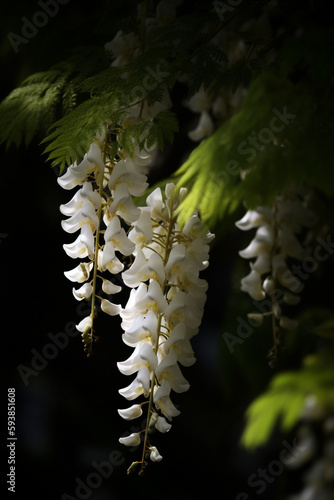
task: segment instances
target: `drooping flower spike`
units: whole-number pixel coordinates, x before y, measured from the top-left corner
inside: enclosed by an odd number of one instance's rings
[[[140,210],[134,205],[132,194],[139,196],[144,193],[148,185],[141,166],[136,163],[136,158],[122,158],[122,151],[117,159],[109,157],[110,138],[108,131],[103,135],[98,135],[81,161],[77,161],[69,167],[64,175],[58,178],[58,183],[65,189],[79,188],[71,200],[60,207],[60,212],[69,218],[62,221],[62,228],[69,233],[80,232],[75,241],[64,245],[64,249],[68,256],[74,259],[87,259],[70,271],[65,272],[65,276],[72,281],[83,284],[79,289],[73,288],[73,294],[76,299],[91,301],[91,310],[89,316],[80,321],[77,328],[82,334],[86,352],[90,356],[94,339],[94,319],[96,315],[96,299],[100,300],[101,311],[113,316],[120,314],[121,306],[98,294],[103,293],[109,296],[117,293],[122,289],[103,274],[107,272],[113,275],[119,274],[124,268],[122,256],[130,256],[136,245],[128,237],[122,225],[122,220],[128,224],[135,221],[140,216]],[[102,281],[101,292],[96,288],[98,279]]]
[[[192,216],[182,229],[178,228],[175,212],[187,192],[183,189],[177,192],[173,184],[166,184],[164,198],[159,187],[146,198],[147,207],[141,207],[141,214],[129,234],[129,238],[135,243],[135,259],[131,267],[122,273],[124,283],[132,288],[128,302],[121,312],[123,333],[123,342],[135,349],[127,360],[118,363],[119,370],[125,375],[136,375],[130,384],[118,392],[130,402],[140,397],[144,400],[127,408],[119,410],[119,414],[127,421],[141,416],[145,405],[147,405],[147,420],[145,431],[121,438],[120,442],[129,446],[140,444],[143,437],[143,451],[141,460],[135,463],[143,472],[149,458],[153,461],[160,461],[162,457],[156,448],[150,444],[150,433],[155,429],[164,433],[170,431],[172,419],[180,413],[171,400],[171,392],[183,393],[189,389],[189,384],[181,372],[180,366],[191,366],[196,360],[189,340],[198,332],[206,298],[207,282],[199,277],[199,272],[207,267],[209,244],[213,237],[207,230],[203,229],[197,213]]]
[[[301,299],[299,295],[305,285],[298,276],[293,273],[289,266],[289,261],[296,260],[301,262],[309,256],[311,248],[298,235],[315,224],[315,215],[308,205],[310,194],[306,188],[302,186],[297,190],[292,188],[288,189],[278,197],[272,207],[258,207],[254,210],[248,210],[242,219],[236,222],[236,226],[243,231],[256,228],[255,236],[248,246],[238,253],[242,258],[251,259],[250,266],[251,272],[241,280],[241,290],[247,292],[256,303],[268,298],[271,304],[271,310],[261,314],[257,312],[248,314],[250,318],[260,322],[268,315],[272,317],[274,344],[268,356],[271,365],[275,362],[281,329],[291,329],[297,327],[297,322],[283,314],[283,305],[297,305]]]

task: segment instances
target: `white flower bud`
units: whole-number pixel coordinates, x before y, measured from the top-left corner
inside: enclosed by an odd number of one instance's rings
[[[150,459],[154,462],[159,462],[161,461],[163,457],[160,454],[158,450],[155,446],[150,446],[149,449],[150,455]]]

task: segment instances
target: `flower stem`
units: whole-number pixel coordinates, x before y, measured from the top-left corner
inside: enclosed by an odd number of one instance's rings
[[[148,435],[152,413],[153,401],[154,386],[154,382],[156,377],[155,370],[153,370],[151,384],[148,409],[146,425],[142,457],[141,464],[141,468],[139,472],[139,475],[143,474],[146,467],[146,460],[145,462],[146,451],[148,444]],[[168,223],[168,228],[165,243],[165,253],[163,262],[165,267],[168,260],[171,248],[171,241],[170,241],[173,237],[173,221],[172,214],[170,214],[170,219]],[[155,342],[154,351],[155,355],[157,355],[160,343],[159,341],[161,336],[165,336],[167,334],[161,332],[162,327],[163,327],[162,323],[163,313],[159,314],[157,330],[157,337]],[[165,295],[168,283],[166,276],[164,282],[162,286],[163,295]]]
[[[97,268],[99,245],[99,241],[101,229],[101,223],[102,207],[103,205],[102,200],[103,188],[104,172],[100,177],[99,194],[101,198],[101,203],[98,209],[97,214],[98,222],[98,226],[96,230],[95,244],[94,263],[94,267],[92,284],[93,288],[91,302],[91,315],[90,313],[91,320],[91,324],[90,341],[89,347],[87,351],[87,357],[91,357],[93,350],[94,334],[93,325],[94,327],[95,307],[96,292],[97,274]],[[104,145],[103,156],[103,160],[104,166],[106,163],[107,137],[108,132],[108,128],[106,128],[106,133]]]

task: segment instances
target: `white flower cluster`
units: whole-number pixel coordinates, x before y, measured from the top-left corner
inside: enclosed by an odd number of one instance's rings
[[[186,189],[177,190],[173,184],[167,184],[164,197],[159,187],[148,196],[144,207],[137,207],[132,198],[144,195],[148,186],[146,174],[156,148],[138,150],[137,143],[133,144],[136,155],[130,156],[118,147],[115,156],[115,144],[118,134],[132,124],[145,120],[152,120],[160,112],[169,108],[171,103],[167,87],[162,86],[165,98],[149,107],[145,97],[139,101],[136,97],[124,112],[124,120],[115,130],[110,126],[104,135],[97,135],[83,159],[74,163],[58,181],[64,189],[79,188],[70,202],[60,207],[61,212],[70,218],[61,222],[63,229],[70,233],[81,231],[75,242],[63,245],[66,252],[71,258],[86,259],[72,270],[65,273],[69,280],[83,284],[72,292],[77,300],[91,300],[91,312],[76,327],[82,334],[86,352],[91,355],[94,338],[94,318],[96,314],[96,300],[100,300],[101,310],[110,315],[121,315],[124,343],[134,349],[128,360],[118,363],[119,370],[125,375],[135,374],[135,379],[120,392],[129,402],[142,395],[145,400],[118,412],[124,419],[129,420],[142,416],[142,405],[147,404],[147,418],[140,471],[143,471],[148,457],[154,462],[162,459],[156,447],[149,444],[149,434],[154,428],[166,433],[171,427],[170,421],[180,413],[171,400],[171,391],[181,393],[189,389],[189,384],[182,374],[180,366],[189,366],[196,362],[190,340],[199,330],[206,298],[207,282],[199,277],[199,272],[207,267],[209,256],[209,243],[214,236],[202,228],[199,216],[195,212],[182,229],[177,225],[177,209],[186,196]],[[124,34],[120,31],[106,47],[112,56],[112,66],[124,67],[141,53],[140,42],[134,33]],[[157,7],[156,18],[147,18],[146,29],[152,29],[173,19],[179,0],[162,0]],[[100,295],[113,295],[122,289],[104,276],[105,272],[120,276],[119,281],[131,290],[125,309]],[[141,443],[141,432],[120,439],[121,443],[132,446]],[[132,266],[125,270],[123,256],[133,258]],[[102,280],[102,293],[97,288],[97,280]],[[142,144],[149,133],[146,129],[140,143]]]
[[[303,500],[310,499],[333,500],[334,472],[334,417],[333,413],[323,406],[322,407],[313,396],[308,396],[302,416],[301,425],[299,429],[299,434],[300,440],[298,444],[298,451],[293,458],[286,466],[293,471],[303,467],[303,488],[300,492],[289,497],[289,500]]]
[[[308,193],[298,192],[291,189],[276,198],[273,207],[259,207],[254,210],[248,210],[244,217],[236,222],[236,226],[243,231],[257,228],[255,236],[248,246],[243,250],[239,252],[240,256],[246,259],[255,259],[250,262],[251,272],[241,280],[241,290],[246,292],[257,302],[269,297],[273,309],[266,314],[273,314],[281,328],[292,328],[296,327],[296,322],[283,315],[281,305],[285,304],[292,305],[298,304],[300,300],[299,294],[304,286],[301,280],[291,270],[288,263],[290,259],[302,261],[309,256],[310,249],[301,242],[297,235],[302,235],[304,231],[315,223],[315,215],[307,206]],[[263,314],[254,313],[248,316],[262,321]]]
[[[107,139],[100,138],[91,144],[88,152],[80,163],[76,161],[58,181],[63,188],[68,189],[80,186],[71,201],[60,207],[61,212],[70,218],[61,222],[65,231],[71,233],[81,230],[75,242],[63,245],[66,252],[71,258],[88,259],[64,274],[73,282],[85,283],[78,289],[72,288],[76,300],[92,300],[91,313],[77,325],[90,355],[93,339],[93,323],[96,312],[95,299],[101,300],[101,309],[108,314],[122,316],[123,342],[135,350],[126,361],[117,363],[119,369],[123,375],[137,375],[130,385],[119,391],[129,402],[142,395],[146,400],[118,412],[124,419],[130,420],[142,415],[142,406],[146,403],[148,407],[143,456],[141,463],[144,468],[148,455],[153,462],[163,459],[156,448],[150,445],[148,437],[153,428],[165,433],[171,428],[170,420],[180,413],[171,400],[171,390],[180,393],[188,390],[189,384],[182,374],[180,366],[189,366],[196,362],[190,340],[199,330],[206,298],[207,282],[199,277],[199,272],[208,267],[209,243],[214,236],[202,228],[198,214],[194,213],[182,229],[178,228],[176,211],[186,195],[186,189],[177,190],[173,184],[167,184],[164,197],[159,187],[147,197],[146,207],[136,207],[131,197],[143,195],[147,187],[146,177],[132,159],[128,158],[113,163],[105,153]],[[106,271],[116,275],[122,272],[122,281],[131,291],[125,309],[96,294],[96,278],[102,279],[102,291],[108,295],[117,293],[122,289],[103,276]],[[121,443],[132,446],[141,443],[141,432],[120,439]],[[118,258],[117,253],[134,257],[132,265],[123,272],[124,265]],[[125,222],[130,228],[128,236],[122,226]]]
[[[199,115],[197,123],[194,129],[188,132],[188,137],[195,142],[199,142],[212,135],[216,128],[236,113],[239,109],[247,92],[248,86],[238,84],[236,89],[228,89],[225,85],[213,92],[212,88],[204,88],[203,84],[194,95],[183,104],[194,113]],[[236,69],[235,65],[242,60],[249,62],[249,68],[257,66],[257,61],[258,57],[256,51],[251,49],[240,37],[240,33],[250,32],[254,32],[258,33],[260,38],[269,39],[274,36],[269,16],[266,11],[261,17],[252,18],[238,27],[231,21],[229,30],[220,30],[213,36],[209,42],[208,47],[224,51],[226,57],[221,57],[220,65],[228,72],[234,73]],[[215,21],[213,24],[209,23],[203,26],[202,32],[208,35],[215,31]],[[224,9],[223,2],[218,2],[219,8],[213,1],[213,6],[215,9],[218,17],[221,17],[220,8]],[[191,85],[191,81],[187,74],[181,76],[181,82]],[[202,55],[193,57],[193,61]],[[261,57],[271,57],[262,55]]]
[[[80,230],[80,235],[73,243],[64,245],[65,252],[72,258],[84,258],[88,257],[88,261],[80,263],[76,268],[65,273],[66,277],[74,282],[85,283],[78,289],[72,289],[76,300],[91,300],[92,305],[90,315],[84,318],[77,326],[83,337],[87,353],[91,354],[94,337],[93,325],[96,312],[95,299],[100,298],[102,312],[112,315],[120,314],[121,307],[97,295],[96,282],[98,278],[102,280],[102,292],[108,295],[118,293],[122,288],[101,276],[103,272],[108,271],[112,274],[119,274],[125,267],[117,255],[130,256],[136,246],[128,238],[122,225],[129,225],[138,219],[141,210],[133,203],[133,196],[138,197],[143,195],[148,187],[146,174],[148,166],[152,161],[156,146],[140,150],[134,143],[135,154],[131,157],[124,151],[118,148],[117,156],[109,157],[111,135],[119,132],[111,130],[101,136],[99,133],[82,160],[71,165],[63,176],[57,180],[64,189],[72,189],[77,186],[81,187],[70,202],[60,207],[61,212],[70,218],[61,222],[63,229],[70,233]],[[120,31],[106,47],[113,56],[112,66],[123,66],[139,55],[138,40],[133,32],[125,36]],[[128,108],[125,113],[123,129],[139,120],[153,119],[158,113],[172,106],[167,88],[163,100],[149,107],[146,100]],[[145,131],[146,137],[149,131],[149,126]],[[103,233],[103,243],[99,242]]]
[[[176,222],[175,212],[186,194],[185,188],[176,193],[174,184],[166,184],[164,201],[160,187],[153,191],[147,198],[147,206],[141,208],[141,214],[129,234],[129,238],[136,246],[134,253],[135,259],[131,267],[122,274],[124,283],[132,289],[128,302],[120,314],[122,318],[123,341],[135,350],[126,361],[117,363],[119,370],[125,375],[137,374],[131,384],[120,390],[120,394],[130,401],[142,396],[148,400],[118,412],[126,421],[139,417],[142,413],[142,405],[148,402],[148,412],[142,466],[147,455],[154,461],[162,460],[156,449],[148,444],[148,432],[154,428],[166,433],[172,425],[168,422],[180,413],[170,399],[171,390],[180,393],[188,390],[189,384],[182,374],[179,365],[191,366],[196,360],[189,340],[198,332],[206,298],[207,282],[199,277],[199,272],[207,267],[209,255],[209,243],[214,236],[201,228],[200,221],[197,214],[192,215],[181,231]],[[141,443],[141,433],[134,433],[120,439],[121,443],[132,446]]]
[[[124,32],[120,30],[111,41],[106,43],[105,46],[106,51],[112,56],[113,60],[111,64],[114,67],[123,67],[135,60],[142,52],[141,41],[135,32],[124,33]],[[147,15],[147,12],[144,13],[145,19],[145,30],[148,32],[154,29],[159,29],[159,27],[172,22],[176,16],[176,7],[182,4],[184,0],[160,0],[157,5],[155,15],[154,17]],[[143,12],[141,12],[141,7],[139,4],[138,11],[138,17],[143,18]]]
[[[93,322],[96,314],[95,299],[100,298],[102,311],[110,315],[118,315],[121,309],[119,305],[97,295],[96,283],[98,278],[102,280],[102,292],[108,295],[118,293],[122,288],[101,275],[105,270],[114,275],[119,273],[124,269],[124,265],[118,257],[117,253],[127,256],[131,254],[134,249],[134,245],[128,238],[122,225],[121,220],[130,224],[138,218],[140,211],[134,204],[132,197],[143,195],[147,188],[146,176],[141,170],[141,164],[150,161],[150,156],[143,151],[134,159],[126,157],[115,162],[108,156],[108,133],[97,137],[81,161],[77,161],[67,169],[66,173],[57,179],[60,186],[68,190],[80,186],[71,200],[67,203],[60,206],[60,211],[69,218],[62,221],[62,228],[69,233],[74,233],[80,230],[80,234],[73,243],[65,244],[64,249],[68,256],[74,259],[87,259],[69,271],[65,272],[65,276],[73,282],[84,283],[79,289],[73,288],[74,297],[80,301],[84,299],[92,301],[91,313],[78,324],[77,328],[82,334],[84,343],[90,348],[85,350],[90,354],[93,340]]]

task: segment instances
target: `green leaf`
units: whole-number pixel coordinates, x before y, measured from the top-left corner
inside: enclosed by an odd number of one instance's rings
[[[77,156],[83,156],[88,149],[90,144],[96,135],[104,130],[107,124],[120,122],[125,112],[121,113],[119,104],[116,98],[111,94],[105,93],[103,96],[92,98],[82,103],[71,112],[55,123],[52,127],[53,130],[41,143],[49,142],[49,145],[45,148],[44,153],[49,153],[48,160],[52,161],[52,165],[59,165],[62,171],[65,165],[69,165],[74,162]]]
[[[150,148],[156,143],[160,149],[163,150],[166,139],[169,143],[173,141],[174,133],[178,131],[178,122],[176,118],[174,113],[170,111],[162,111],[155,116],[147,138],[147,147]]]
[[[58,104],[61,94],[62,86],[57,80],[54,84],[39,82],[41,83],[32,83],[16,89],[6,98],[0,103],[0,143],[6,143],[7,148],[13,144],[17,147],[23,142],[28,145],[35,136],[40,133],[45,127],[49,127],[52,123],[56,114]]]
[[[334,384],[333,349],[328,349],[305,359],[303,368],[298,371],[285,372],[277,375],[272,381],[267,391],[254,400],[246,412],[247,423],[241,438],[242,445],[250,449],[263,445],[269,438],[275,426],[279,424],[283,432],[289,432],[299,420],[305,405],[306,398],[310,396],[314,397],[319,405],[334,409]]]
[[[90,74],[100,70],[106,65],[106,58],[103,48],[84,47],[76,50],[66,61],[60,62],[46,71],[35,73],[27,78],[0,103],[0,144],[5,143],[7,148],[14,144],[17,148],[22,142],[28,146],[34,137],[44,137],[50,127],[63,116],[73,110],[75,106],[87,96],[79,95],[80,85]]]
[[[333,105],[319,97],[315,107],[315,97],[309,89],[301,85],[295,85],[287,79],[264,73],[257,77],[249,89],[240,110],[224,123],[207,139],[198,146],[175,174],[178,179],[178,186],[189,187],[190,193],[180,208],[180,216],[183,223],[195,209],[199,209],[203,219],[212,227],[227,213],[231,213],[244,203],[249,209],[261,205],[271,205],[276,196],[290,183],[299,185],[302,181],[311,186],[324,192],[329,196],[334,195],[333,168],[330,160],[331,154],[330,148],[334,140],[334,126],[332,118]],[[321,175],[318,175],[317,165],[321,165]]]

